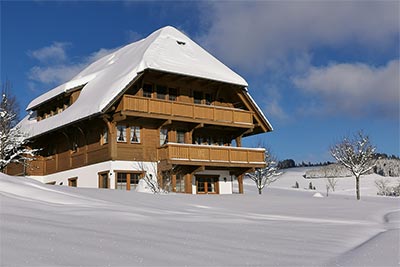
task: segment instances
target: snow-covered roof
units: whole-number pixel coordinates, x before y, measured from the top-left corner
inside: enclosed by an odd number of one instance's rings
[[[108,106],[142,71],[149,69],[185,75],[229,83],[246,87],[247,83],[243,78],[227,67],[184,34],[173,27],[167,26],[156,31],[147,37],[143,39],[125,46],[94,62],[69,81],[36,98],[28,105],[27,110],[32,112],[20,122],[21,129],[30,137],[36,136],[63,126],[103,112]],[[63,94],[84,85],[77,101],[62,112],[46,119],[38,121],[32,111],[39,106],[57,96]]]

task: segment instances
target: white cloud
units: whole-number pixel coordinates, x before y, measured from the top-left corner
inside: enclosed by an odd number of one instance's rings
[[[277,87],[273,86],[267,86],[269,87],[264,90],[266,92],[265,97],[264,97],[260,100],[262,105],[265,107],[263,109],[268,118],[269,117],[275,118],[281,120],[287,120],[290,118],[289,117],[284,110],[281,104],[281,99],[282,97]]]
[[[28,77],[31,80],[42,83],[52,85],[56,84],[60,84],[70,79],[76,75],[82,69],[83,65],[82,64],[72,65],[68,65],[60,64],[62,65],[46,66],[35,66],[30,69]]]
[[[52,45],[41,48],[36,50],[30,51],[28,51],[28,55],[29,55],[33,58],[39,60],[39,61],[44,63],[51,62],[64,62],[67,58],[65,49],[66,50],[67,46],[69,46],[69,43],[61,42],[54,42]]]
[[[307,93],[320,99],[319,112],[324,111],[331,113],[345,113],[351,116],[357,116],[374,114],[379,116],[398,117],[399,107],[399,90],[400,86],[399,77],[400,73],[399,60],[397,59],[388,62],[385,66],[376,67],[361,63],[348,63],[332,64],[322,67],[311,67],[309,71],[302,77],[297,76],[292,78],[293,83]]]
[[[399,1],[331,1],[327,2],[319,1],[292,1],[288,2],[268,1],[257,1],[255,2],[214,2],[208,3],[202,8],[207,27],[205,34],[200,38],[203,44],[229,64],[249,70],[261,72],[268,68],[275,67],[290,57],[295,57],[309,52],[313,48],[321,46],[338,47],[352,43],[362,46],[382,49],[388,45],[392,45],[397,40],[399,32]]]
[[[87,66],[99,59],[113,52],[119,48],[109,49],[102,48],[77,62],[71,62],[67,56],[66,45],[62,45],[61,43],[53,43],[53,45],[36,50],[28,53],[33,57],[39,61],[39,64],[31,68],[28,74],[28,78],[33,81],[48,85],[58,85],[71,79]]]

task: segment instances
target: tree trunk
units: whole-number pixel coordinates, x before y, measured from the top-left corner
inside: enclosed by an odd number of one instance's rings
[[[360,195],[359,180],[359,176],[356,176],[356,190],[357,200],[360,200]]]
[[[262,189],[260,188],[258,188],[258,192],[261,196],[262,192]]]

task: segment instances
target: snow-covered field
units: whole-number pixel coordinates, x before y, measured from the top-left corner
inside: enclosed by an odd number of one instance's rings
[[[186,195],[180,194],[158,195],[112,190],[73,188],[47,185],[23,178],[8,177],[0,174],[1,218],[0,232],[1,243],[0,266],[247,266],[399,266],[399,244],[400,198],[377,197],[372,175],[361,179],[361,201],[354,200],[354,178],[344,178],[338,182],[338,188],[335,193],[323,198],[312,197],[316,191],[306,190],[309,180],[303,179],[304,169],[289,169],[272,187],[264,190],[263,195],[258,195],[251,181],[245,181],[245,195]],[[325,180],[313,179],[313,184],[325,196]],[[297,180],[301,189],[290,188]]]

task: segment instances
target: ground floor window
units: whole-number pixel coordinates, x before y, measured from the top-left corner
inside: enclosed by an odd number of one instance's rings
[[[73,178],[69,178],[68,181],[68,186],[73,187],[77,187],[77,178],[75,177]]]
[[[185,191],[185,176],[181,174],[177,174],[176,177],[176,192],[184,193]]]
[[[197,193],[202,194],[213,194],[218,193],[218,177],[216,176],[196,176],[196,181]]]
[[[171,192],[172,190],[172,176],[170,171],[163,171],[162,174],[162,189],[168,192]]]
[[[109,178],[108,173],[109,173],[108,171],[106,172],[99,173],[99,183],[98,181],[99,188],[109,188]]]
[[[117,172],[116,179],[116,189],[125,190],[135,190],[137,186],[139,183],[140,178],[144,175],[143,174],[142,172]]]

